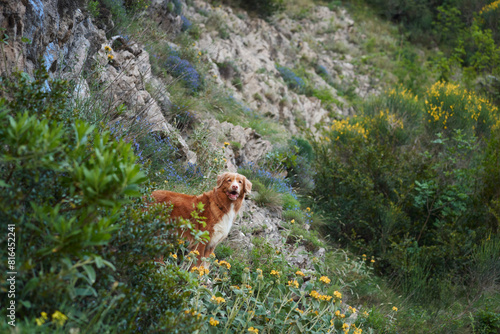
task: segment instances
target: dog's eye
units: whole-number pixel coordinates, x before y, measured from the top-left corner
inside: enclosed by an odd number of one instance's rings
[[[242,182],[240,179],[239,183],[241,184]]]
[[[231,180],[232,179],[228,179],[227,182],[230,182]]]

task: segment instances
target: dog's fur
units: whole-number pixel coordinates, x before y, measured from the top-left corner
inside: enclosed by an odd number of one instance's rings
[[[217,177],[217,184],[215,188],[198,196],[184,194],[163,190],[156,190],[151,195],[156,202],[173,204],[173,209],[171,215],[172,218],[176,218],[181,217],[185,219],[191,219],[191,215],[200,201],[204,206],[204,211],[201,215],[206,223],[205,227],[197,223],[195,227],[202,231],[208,231],[210,239],[206,244],[199,243],[193,244],[193,238],[188,231],[182,231],[179,233],[189,241],[191,250],[197,250],[199,253],[197,265],[200,265],[202,257],[208,257],[214,250],[219,243],[227,237],[234,221],[243,204],[245,195],[251,193],[252,183],[241,174],[225,172]]]

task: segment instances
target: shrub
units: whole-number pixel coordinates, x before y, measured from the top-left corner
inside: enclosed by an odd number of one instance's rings
[[[192,65],[188,60],[181,59],[178,55],[170,55],[167,59],[165,66],[169,73],[183,82],[187,88],[194,92],[198,91],[202,85],[202,80],[196,69]]]
[[[0,202],[1,209],[0,219],[15,225],[17,235],[22,236],[24,251],[17,253],[17,274],[20,304],[16,314],[22,319],[34,319],[40,311],[52,313],[57,310],[67,315],[71,304],[84,302],[87,297],[98,293],[94,284],[97,278],[96,272],[115,267],[109,260],[103,257],[100,248],[108,244],[112,232],[116,231],[120,207],[130,201],[129,196],[139,196],[139,184],[145,180],[145,175],[141,172],[130,144],[120,141],[114,141],[109,131],[97,132],[94,127],[82,121],[69,118],[66,93],[67,87],[64,81],[43,80],[48,76],[43,69],[36,72],[35,80],[31,81],[24,75],[16,74],[12,80],[3,78],[4,88],[14,89],[9,102],[0,100],[0,142],[0,168],[2,172]],[[52,322],[45,327],[56,328],[56,323]],[[47,90],[45,84],[52,89]]]
[[[276,68],[289,88],[294,90],[300,93],[304,94],[306,89],[306,85],[305,81],[289,68],[283,66],[277,65],[276,64]]]
[[[335,120],[319,139],[313,141],[316,156],[314,201],[331,219],[327,229],[332,238],[355,247],[360,252],[370,253],[383,258],[378,263],[378,269],[397,277],[396,282],[417,301],[430,303],[430,291],[446,300],[446,292],[452,280],[442,280],[443,285],[432,283],[448,275],[460,277],[463,271],[473,270],[466,258],[476,243],[497,232],[492,214],[488,209],[497,197],[486,184],[480,165],[497,170],[489,163],[495,159],[497,154],[487,148],[495,142],[496,108],[484,99],[453,85],[438,82],[430,88],[422,103],[412,94],[400,88],[369,102],[357,116],[342,120]]]

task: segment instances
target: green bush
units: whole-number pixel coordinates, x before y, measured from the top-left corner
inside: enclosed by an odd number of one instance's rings
[[[316,156],[314,198],[317,205],[332,220],[325,226],[332,239],[361,251],[381,258],[377,267],[381,272],[393,275],[395,284],[418,301],[425,303],[437,299],[427,298],[433,294],[443,296],[442,301],[447,300],[446,292],[453,280],[447,280],[443,277],[462,277],[463,273],[472,270],[468,257],[475,244],[496,233],[498,220],[494,215],[498,196],[487,183],[496,181],[494,162],[498,155],[493,148],[498,139],[497,135],[498,109],[483,98],[454,85],[438,82],[430,88],[421,102],[411,93],[401,89],[391,91],[368,103],[357,116],[333,122],[323,136],[313,142]],[[489,172],[485,172],[482,166],[487,166]]]

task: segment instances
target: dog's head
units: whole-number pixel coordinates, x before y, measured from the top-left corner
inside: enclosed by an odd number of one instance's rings
[[[231,201],[235,201],[236,200],[245,194],[249,194],[251,192],[252,184],[245,176],[240,174],[236,173],[225,172],[217,177],[217,187],[220,191],[224,192]]]

